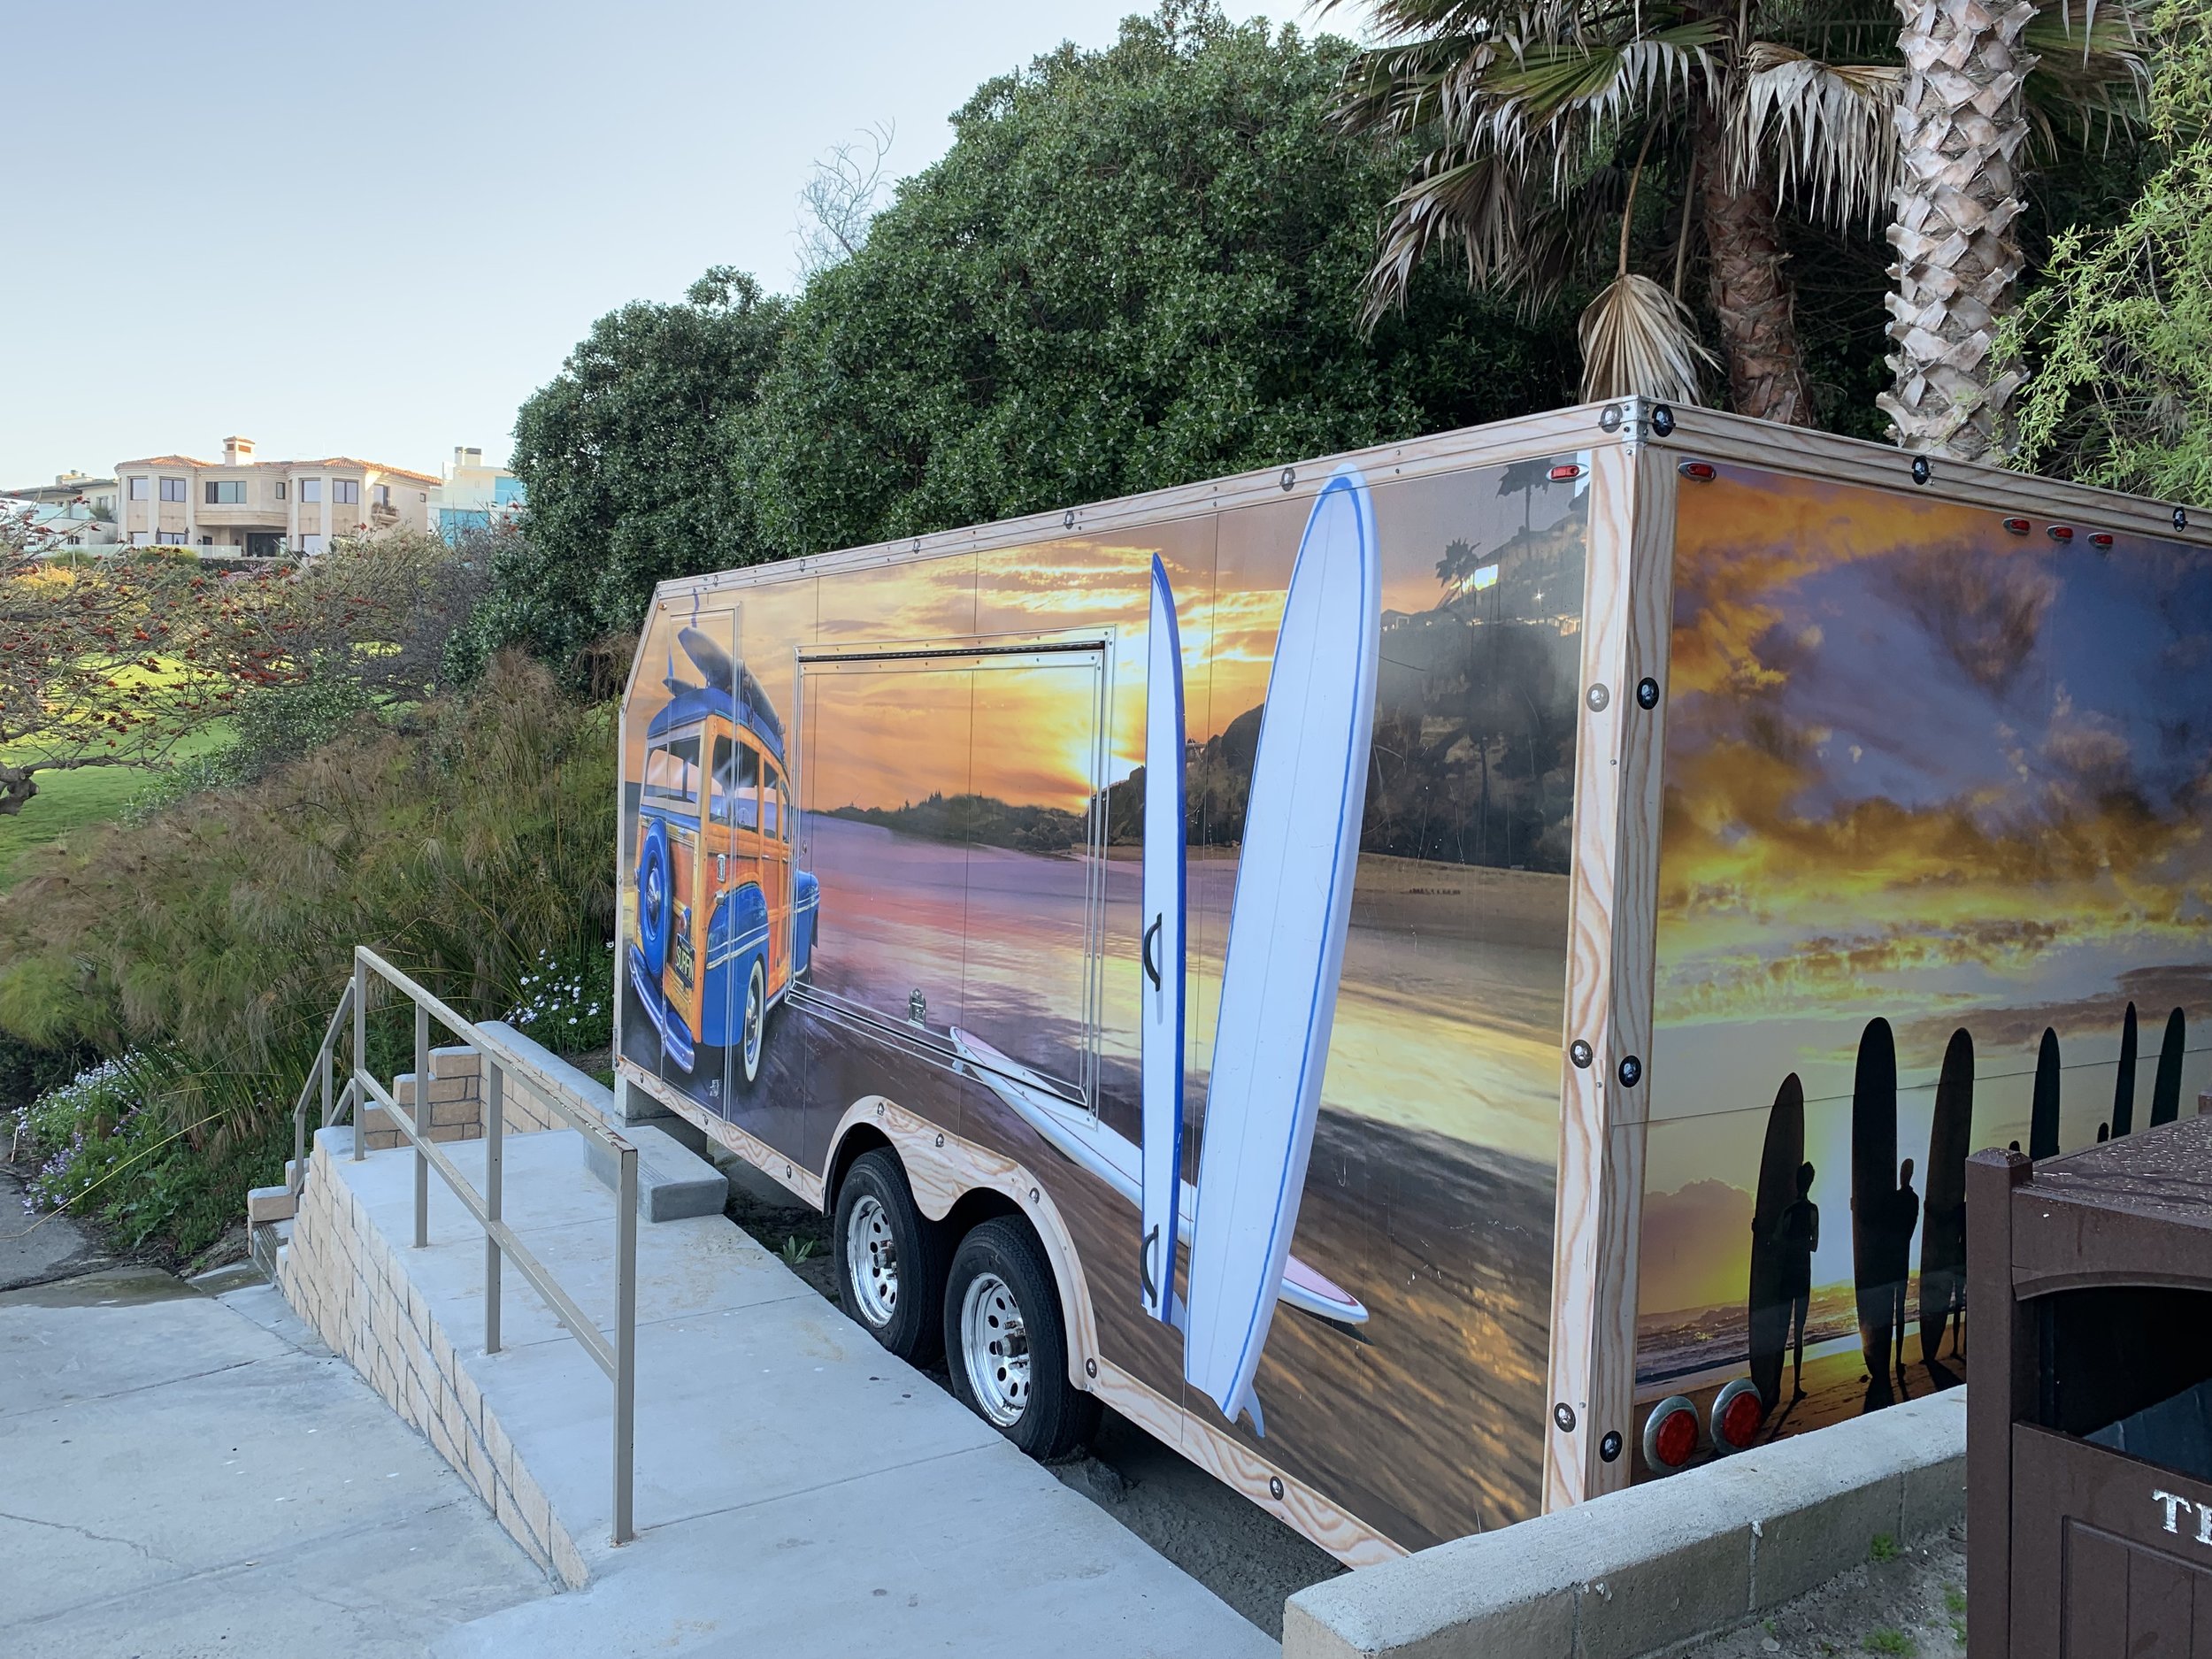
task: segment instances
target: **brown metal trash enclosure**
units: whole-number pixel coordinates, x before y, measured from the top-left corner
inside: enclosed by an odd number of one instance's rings
[[[2154,1659],[2212,1653],[2212,1120],[2200,1116],[2037,1164],[2017,1152],[1981,1152],[1970,1164],[1969,1302],[1977,1310],[1969,1370],[1969,1653],[1972,1659],[2045,1655],[2076,1659]]]

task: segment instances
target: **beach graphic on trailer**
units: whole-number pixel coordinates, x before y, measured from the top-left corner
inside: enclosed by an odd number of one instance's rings
[[[1415,1547],[1534,1513],[1540,1496],[1587,488],[1586,467],[1544,459],[1384,481],[1347,479],[1118,533],[813,568],[765,567],[718,591],[683,592],[649,617],[624,717],[621,923],[626,963],[650,933],[717,963],[762,926],[711,921],[718,895],[762,889],[767,1012],[749,1021],[749,957],[695,988],[661,968],[625,974],[620,1061],[780,1179],[826,1173],[839,1125],[892,1106],[932,1123],[966,1164],[1024,1170],[1079,1261],[1102,1371],[1194,1418],[1355,1517],[1361,1532]],[[1294,849],[1267,802],[1302,774],[1270,757],[1329,714],[1329,846]],[[1303,857],[1333,872],[1336,902],[1310,915],[1277,902],[1280,949],[1232,947],[1233,924]],[[775,744],[728,709],[679,635],[705,633],[780,723]],[[1262,1009],[1225,987],[1227,953],[1256,955]],[[1290,1056],[1305,1067],[1306,1087],[1260,1075]]]
[[[2029,520],[1892,492],[1726,465],[1679,496],[1639,1315],[1638,1400],[1688,1392],[1700,1405],[1747,1371],[1767,1405],[1761,1437],[1793,1432],[1950,1386],[1964,1377],[1964,1163],[1974,1149],[2011,1144],[2044,1157],[2169,1118],[2212,1077],[2212,557],[2203,549],[2136,536],[2116,551],[2010,529]]]

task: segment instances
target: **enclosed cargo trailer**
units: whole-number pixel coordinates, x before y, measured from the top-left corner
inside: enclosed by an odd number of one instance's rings
[[[1970,1148],[2045,1140],[2070,1148],[2172,1113],[2212,1072],[2212,547],[2180,509],[1709,412],[1627,399],[969,530],[663,584],[645,626],[623,718],[618,1074],[830,1214],[844,1304],[894,1352],[946,1359],[956,1392],[1029,1450],[1064,1449],[1103,1402],[1354,1564],[1491,1526],[1958,1380],[1963,1333],[1963,1161]]]

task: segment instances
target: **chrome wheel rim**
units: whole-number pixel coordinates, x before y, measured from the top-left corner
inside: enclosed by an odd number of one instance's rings
[[[1022,1417],[1031,1394],[1031,1356],[1023,1312],[1010,1287],[995,1274],[983,1273],[969,1283],[964,1296],[961,1320],[963,1357],[972,1392],[986,1418],[1000,1428],[1010,1427]]]
[[[895,1314],[900,1292],[895,1244],[884,1206],[872,1195],[864,1195],[854,1205],[846,1226],[846,1279],[860,1314],[872,1328],[887,1326]]]

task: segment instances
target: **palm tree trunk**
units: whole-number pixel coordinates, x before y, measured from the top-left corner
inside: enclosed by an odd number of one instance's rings
[[[1730,380],[1732,405],[1737,412],[1790,425],[1814,425],[1813,403],[1794,322],[1793,286],[1783,267],[1786,257],[1776,230],[1776,203],[1770,187],[1761,183],[1740,188],[1732,183],[1719,112],[1709,107],[1701,117],[1696,141],[1696,172],[1701,181],[1702,217],[1709,258],[1709,300],[1719,323]]]
[[[1992,355],[1999,320],[2011,304],[2024,259],[2016,228],[2023,204],[2016,193],[2015,154],[2028,134],[2021,88],[2037,58],[2017,48],[2018,36],[2036,12],[2024,0],[2002,10],[1941,4],[1939,0],[1897,0],[1903,22],[1899,42],[1909,71],[1896,111],[1901,158],[1889,238],[1899,257],[1890,268],[1893,389],[1878,398],[1901,447],[1979,459],[2003,443],[2004,411],[2020,376]]]

